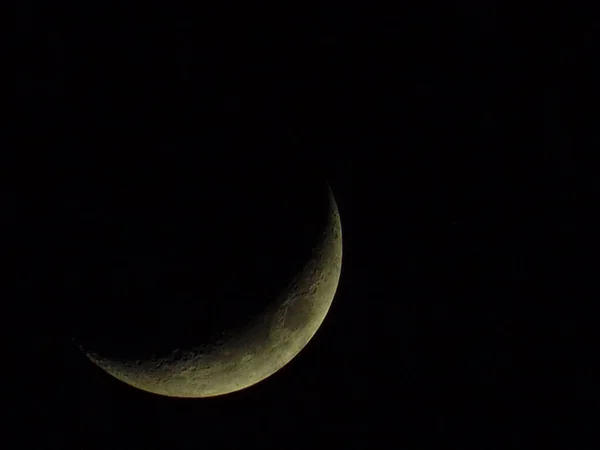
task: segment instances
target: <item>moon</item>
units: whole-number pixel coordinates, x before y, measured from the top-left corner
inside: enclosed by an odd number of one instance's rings
[[[285,289],[262,311],[241,328],[226,330],[207,343],[201,343],[187,349],[176,349],[168,356],[137,360],[116,359],[83,350],[91,361],[117,379],[139,389],[155,394],[173,397],[195,398],[219,396],[247,388],[269,377],[286,365],[306,346],[322,324],[329,310],[336,292],[341,272],[342,258],[342,231],[339,211],[331,189],[328,190],[328,217],[325,228],[313,249],[311,256]]]

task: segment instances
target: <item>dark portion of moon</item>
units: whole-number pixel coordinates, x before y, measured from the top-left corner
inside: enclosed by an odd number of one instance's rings
[[[119,192],[92,196],[80,203],[80,219],[73,227],[76,237],[68,255],[67,290],[80,319],[75,324],[76,339],[94,362],[121,380],[145,390],[165,395],[195,397],[218,395],[244,388],[270,375],[288,362],[310,339],[324,318],[335,292],[341,264],[341,231],[335,202],[326,184],[308,178],[300,171],[288,170],[273,173],[270,169],[251,169],[241,164],[227,170],[208,161],[195,170],[181,171],[181,177],[141,174]]]

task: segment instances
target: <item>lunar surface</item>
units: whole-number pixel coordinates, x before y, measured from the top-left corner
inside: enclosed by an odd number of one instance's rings
[[[327,224],[309,259],[285,289],[263,311],[252,318],[244,327],[224,331],[208,342],[184,349],[175,349],[170,355],[139,360],[117,359],[90,352],[85,352],[89,359],[117,379],[142,390],[165,396],[198,398],[222,395],[249,387],[272,375],[288,363],[304,348],[320,327],[332,303],[340,276],[342,260],[342,233],[339,212],[333,195],[330,189]]]

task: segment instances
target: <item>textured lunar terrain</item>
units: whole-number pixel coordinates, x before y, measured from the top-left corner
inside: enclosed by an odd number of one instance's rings
[[[94,353],[87,353],[88,358],[114,377],[134,387],[157,394],[176,397],[208,397],[226,394],[251,386],[270,376],[291,361],[306,345],[321,325],[332,303],[340,277],[342,258],[342,233],[339,213],[333,194],[329,191],[329,221],[319,241],[313,248],[312,256],[283,292],[262,313],[257,315],[245,326],[238,329],[225,331],[207,342],[188,349],[175,349],[168,357],[158,357],[142,360],[120,360],[107,358]]]

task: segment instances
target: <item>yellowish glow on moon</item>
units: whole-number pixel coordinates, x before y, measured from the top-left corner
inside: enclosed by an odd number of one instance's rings
[[[143,361],[121,361],[104,358],[92,353],[87,354],[90,360],[121,381],[145,391],[165,396],[198,398],[222,395],[249,387],[269,377],[291,361],[306,345],[319,329],[333,301],[340,277],[342,260],[342,233],[340,217],[335,200],[330,190],[328,223],[319,242],[313,250],[312,257],[279,297],[243,329],[227,332],[215,343],[173,353],[170,357]]]

